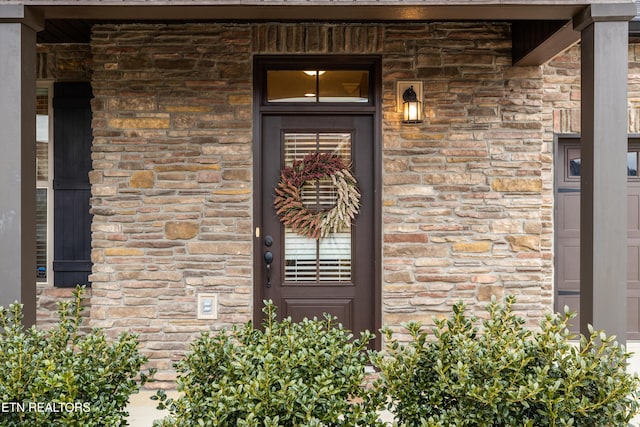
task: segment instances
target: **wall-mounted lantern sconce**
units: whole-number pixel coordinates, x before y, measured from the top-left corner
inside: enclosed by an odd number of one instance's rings
[[[399,111],[403,113],[403,123],[411,124],[412,123],[422,123],[422,102],[418,99],[418,94],[422,95],[422,82],[418,81],[397,81],[397,103]]]
[[[417,100],[417,95],[412,86],[404,91],[403,96],[403,123],[421,123],[421,102]]]

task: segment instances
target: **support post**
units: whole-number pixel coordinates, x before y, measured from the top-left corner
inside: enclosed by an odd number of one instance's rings
[[[573,20],[575,29],[581,32],[581,160],[580,298],[581,333],[588,334],[588,323],[598,329],[603,329],[609,335],[616,335],[619,343],[626,343],[627,255],[627,143],[628,22],[635,14],[635,5],[631,3],[614,4],[593,4]]]
[[[0,161],[0,304],[6,307],[16,300],[24,304],[24,324],[30,325],[35,323],[36,300],[35,269],[35,173],[36,31],[41,27],[37,19],[32,19],[27,9],[20,5],[0,5],[0,59],[0,103],[0,146],[2,150]]]

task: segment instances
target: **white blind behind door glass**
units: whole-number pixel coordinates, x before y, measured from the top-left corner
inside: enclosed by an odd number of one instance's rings
[[[291,283],[312,283],[328,282],[347,283],[351,281],[351,266],[352,262],[351,239],[351,227],[347,226],[337,232],[319,240],[312,239],[296,234],[288,226],[285,230],[285,247],[284,251],[285,263],[284,281]],[[326,133],[294,133],[284,133],[284,166],[291,166],[295,160],[301,160],[308,154],[318,152],[335,154],[340,156],[346,165],[351,163],[351,134],[346,132]],[[330,179],[324,179],[316,182],[307,182],[302,190],[302,197],[303,203],[313,209],[327,209],[334,205],[336,200],[336,195]]]

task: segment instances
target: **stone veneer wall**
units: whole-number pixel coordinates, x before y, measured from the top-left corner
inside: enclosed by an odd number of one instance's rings
[[[552,107],[553,117],[553,129],[554,133],[575,134],[580,132],[580,51],[579,46],[574,46],[554,58],[543,67],[544,90],[544,99],[546,108]],[[628,133],[633,134],[640,134],[640,43],[630,43],[628,52],[629,58],[628,103]]]
[[[152,365],[159,368],[157,387],[171,386],[171,363],[181,356],[198,331],[216,329],[252,318],[252,61],[255,54],[380,54],[383,62],[383,267],[383,323],[399,330],[399,323],[413,319],[430,323],[433,315],[445,316],[453,303],[463,298],[478,315],[491,296],[518,295],[518,310],[534,324],[553,304],[553,132],[575,131],[575,110],[579,111],[579,49],[570,49],[543,67],[514,68],[510,64],[510,26],[502,23],[431,23],[427,24],[289,24],[97,25],[91,43],[94,94],[93,249],[94,266],[91,313],[92,325],[110,328],[112,335],[128,329],[139,334]],[[419,79],[425,83],[425,122],[419,125],[402,126],[395,105],[395,82],[400,79]],[[216,321],[195,320],[195,295],[206,289],[220,294],[220,318]]]
[[[295,54],[299,53],[380,54],[383,59],[383,302],[383,322],[391,326],[414,318],[429,321],[432,315],[448,313],[452,303],[462,298],[477,309],[495,295],[517,293],[520,303],[518,309],[535,321],[551,304],[551,213],[552,197],[550,133],[545,131],[541,68],[511,68],[509,24],[438,23],[415,25],[242,25],[96,25],[92,39],[94,100],[93,249],[94,266],[91,314],[93,325],[110,328],[113,333],[126,329],[140,334],[144,349],[160,370],[159,380],[170,379],[169,364],[183,353],[186,344],[199,330],[214,329],[252,318],[252,59],[255,54]],[[401,126],[394,99],[396,79],[424,79],[427,114],[422,126]],[[216,322],[195,320],[195,294],[202,288],[220,293],[220,319]]]
[[[102,25],[95,27],[91,44],[94,64],[93,85],[94,133],[92,185],[93,236],[92,321],[95,326],[107,327],[114,333],[126,329],[139,334],[145,352],[159,370],[159,381],[172,379],[170,365],[183,354],[189,341],[201,330],[215,329],[251,319],[252,310],[252,104],[251,27],[246,25]],[[196,320],[196,292],[205,288],[220,293],[218,322]]]
[[[552,136],[544,131],[552,122],[545,116],[542,95],[542,73],[539,67],[515,68],[510,65],[510,27],[505,24],[438,24],[388,27],[385,40],[385,96],[383,201],[384,205],[384,322],[393,325],[417,318],[429,324],[433,314],[445,316],[454,302],[463,299],[479,316],[491,296],[518,295],[517,310],[534,322],[552,305],[552,176],[548,142]],[[391,101],[396,78],[417,78],[425,81],[426,120],[421,126],[400,126]]]

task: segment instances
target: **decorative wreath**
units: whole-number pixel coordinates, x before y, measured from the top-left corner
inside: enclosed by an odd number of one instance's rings
[[[328,153],[312,153],[307,155],[301,160],[294,161],[292,165],[281,170],[281,177],[275,191],[276,195],[274,202],[274,206],[281,222],[290,227],[298,234],[310,238],[319,239],[350,224],[359,211],[361,195],[357,187],[357,181],[339,156]],[[308,181],[314,181],[325,178],[330,178],[337,194],[335,205],[326,209],[318,209],[314,210],[304,205],[302,199],[302,187]]]

